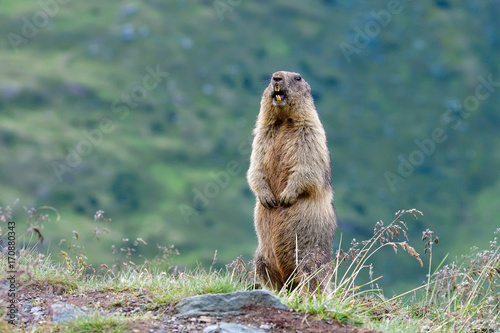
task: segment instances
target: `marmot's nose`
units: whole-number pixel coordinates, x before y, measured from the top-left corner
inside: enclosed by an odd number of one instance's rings
[[[279,76],[275,76],[272,78],[273,82],[277,83],[281,81],[282,79],[283,78]]]

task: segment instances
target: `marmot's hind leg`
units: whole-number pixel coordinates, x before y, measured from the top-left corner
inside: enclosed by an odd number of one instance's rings
[[[297,268],[297,276],[299,277],[297,280],[301,288],[304,288],[303,292],[312,293],[322,292],[324,294],[328,294],[332,292],[331,285],[331,280],[333,276],[333,266],[329,259],[332,254],[325,255],[325,253],[317,248],[314,250],[309,252],[301,259]]]
[[[254,261],[256,269],[256,273],[261,283],[270,288],[274,288],[276,290],[281,290],[284,284],[283,278],[280,272],[275,269],[263,255],[257,252],[255,255]]]

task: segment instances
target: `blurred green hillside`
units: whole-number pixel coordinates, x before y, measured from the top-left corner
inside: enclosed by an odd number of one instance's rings
[[[15,215],[20,229],[27,221],[21,207],[52,206],[61,214],[45,224],[43,232],[52,252],[58,253],[60,238],[70,239],[76,229],[92,263],[111,262],[111,244],[120,245],[141,237],[149,244],[138,251],[148,257],[156,254],[156,245],[174,244],[180,253],[175,264],[191,266],[210,263],[216,249],[221,266],[241,255],[250,260],[257,243],[252,224],[254,199],[245,178],[250,153],[251,131],[259,109],[260,96],[272,72],[279,70],[299,71],[310,85],[328,138],[331,154],[336,207],[340,221],[336,241],[347,247],[352,236],[359,240],[369,238],[378,219],[390,222],[398,209],[417,208],[425,214],[417,223],[410,223],[409,237],[422,253],[421,232],[429,227],[441,238],[434,256],[465,254],[472,245],[485,245],[500,224],[496,213],[500,205],[500,110],[500,0],[375,1],[343,0],[301,1],[97,1],[45,0],[39,1],[2,1],[0,15],[0,205],[5,206],[19,198]],[[385,275],[381,284],[397,290],[404,283],[424,281],[426,271],[407,256],[387,253],[387,257],[374,257],[375,275]],[[93,215],[98,210],[105,210],[111,234],[100,242],[92,241]]]

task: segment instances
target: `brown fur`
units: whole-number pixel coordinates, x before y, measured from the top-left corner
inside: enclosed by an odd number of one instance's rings
[[[336,226],[336,217],[333,205],[333,189],[331,183],[330,158],[324,129],[318,117],[310,91],[309,84],[296,73],[282,72],[274,73],[268,86],[263,93],[260,111],[254,131],[251,160],[247,176],[249,184],[257,199],[254,214],[254,221],[259,243],[255,256],[256,271],[263,284],[279,289],[283,287],[296,287],[304,277],[309,276],[309,288],[319,286],[324,290],[328,290],[328,284],[325,280],[327,269],[321,269],[322,273],[315,275],[320,267],[328,266],[332,258],[332,243]],[[275,94],[286,97],[280,102],[276,99]]]

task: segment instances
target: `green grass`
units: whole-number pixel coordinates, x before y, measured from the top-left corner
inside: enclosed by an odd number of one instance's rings
[[[337,252],[331,283],[332,291],[324,294],[308,293],[304,284],[292,291],[282,290],[276,295],[293,310],[311,315],[317,318],[361,326],[384,332],[494,332],[500,328],[500,247],[495,236],[488,249],[474,249],[469,253],[448,263],[433,264],[433,246],[438,242],[436,237],[430,229],[423,233],[429,272],[427,283],[388,299],[376,285],[380,277],[373,277],[373,269],[369,260],[385,247],[407,252],[418,265],[423,259],[407,242],[405,235],[407,226],[406,217],[411,216],[418,217],[419,210],[398,211],[396,218],[388,226],[378,221],[372,238],[362,242],[352,242],[350,249]],[[162,248],[163,255],[141,264],[133,264],[129,256],[113,267],[95,270],[86,263],[86,257],[76,249],[62,253],[66,262],[60,263],[30,247],[20,251],[17,260],[20,286],[32,283],[54,286],[64,294],[85,294],[91,292],[111,292],[118,296],[107,307],[123,306],[127,299],[147,293],[151,302],[143,308],[144,312],[125,317],[115,314],[107,315],[97,312],[67,324],[40,328],[41,333],[46,329],[58,332],[125,332],[131,322],[154,317],[151,311],[165,309],[186,297],[210,293],[224,293],[254,289],[253,266],[239,259],[225,269],[204,268],[199,265],[196,269],[180,270],[171,266],[171,257],[177,253],[172,247]],[[6,278],[7,265],[6,257],[2,255],[0,279]],[[4,312],[6,303],[0,300],[0,318]],[[371,277],[362,283],[360,277],[367,274]]]
[[[127,332],[127,329],[129,326],[126,318],[114,315],[112,316],[94,315],[89,316],[81,317],[76,319],[72,322],[68,324],[59,324],[54,326],[53,332],[69,333],[78,332],[89,332],[87,333],[95,332],[118,333]]]
[[[374,236],[366,241],[352,244],[350,251],[338,253],[332,281],[333,290],[330,294],[304,296],[305,283],[292,292],[281,291],[280,296],[289,306],[298,311],[312,314],[324,319],[332,319],[346,323],[365,326],[382,332],[493,332],[500,327],[500,248],[496,237],[491,241],[489,249],[473,249],[472,253],[466,254],[447,265],[443,265],[444,259],[433,271],[432,248],[439,240],[430,229],[424,232],[425,251],[429,256],[429,271],[427,283],[389,299],[384,296],[383,291],[375,287],[379,277],[373,279],[370,258],[385,247],[391,247],[396,251],[400,249],[408,253],[422,264],[422,260],[413,247],[408,244],[405,232],[407,228],[405,217],[410,214],[417,218],[420,211],[412,210],[398,212],[395,220],[385,227],[381,221],[376,226]],[[358,277],[367,269],[371,280],[358,286]],[[349,259],[350,263],[342,274],[340,268],[344,259]]]
[[[93,332],[118,333],[127,332],[127,329],[129,326],[125,317],[121,317],[116,315],[108,316],[110,315],[92,315],[90,316],[80,317],[76,319],[72,322],[68,324],[61,324],[55,325],[53,332],[69,333],[78,332],[86,332],[90,333]]]
[[[134,1],[137,13],[123,14],[128,3],[89,1],[61,4],[59,13],[16,53],[6,37],[0,47],[0,170],[0,207],[19,199],[21,207],[51,205],[61,211],[64,227],[52,229],[54,239],[68,238],[66,230],[81,229],[81,221],[101,208],[111,215],[117,226],[114,231],[118,239],[141,237],[153,245],[161,232],[162,242],[175,244],[183,250],[178,264],[194,268],[197,261],[227,239],[236,240],[224,249],[217,247],[221,260],[244,254],[248,259],[257,243],[252,228],[252,207],[255,201],[244,179],[251,151],[240,148],[250,135],[257,113],[266,75],[280,69],[300,71],[311,86],[329,141],[338,216],[351,227],[342,230],[359,239],[375,217],[383,219],[399,207],[418,206],[427,213],[423,224],[435,226],[437,233],[454,235],[443,239],[435,255],[458,254],[473,244],[482,245],[493,226],[489,216],[496,211],[499,183],[496,171],[500,158],[495,114],[500,95],[497,91],[464,121],[464,132],[446,128],[449,139],[392,193],[382,177],[385,171],[397,172],[399,153],[407,157],[415,147],[414,140],[428,137],[433,129],[442,125],[440,119],[450,101],[461,100],[474,93],[478,76],[499,72],[497,63],[498,51],[483,31],[497,31],[487,5],[452,4],[445,10],[430,1],[418,6],[410,4],[369,44],[347,64],[338,46],[343,41],[352,43],[355,25],[363,29],[370,12],[388,7],[385,1],[369,1],[355,6],[333,5],[334,1],[317,1],[312,6],[296,0],[264,3],[246,2],[225,13],[221,23],[212,2]],[[243,171],[188,225],[179,212],[179,203],[192,207],[193,190],[213,181],[208,173],[224,171],[226,163],[233,160],[240,162]],[[67,153],[83,139],[82,130],[96,130],[98,121],[106,116],[114,122],[116,130],[104,136],[102,143],[60,182],[50,163],[66,161]],[[171,74],[123,119],[111,109],[114,102],[142,82],[147,66],[156,67]],[[0,29],[5,38],[9,32],[21,34],[26,20],[42,9],[36,1],[20,0],[2,4]],[[419,282],[422,272],[395,258],[390,268],[382,257],[376,264],[385,270],[385,277],[405,287]],[[123,173],[142,175],[129,186],[115,186]],[[123,25],[134,24],[135,40],[121,40]],[[132,193],[141,199],[140,205],[129,207],[119,198]],[[413,18],[423,13],[428,17],[426,24],[415,25]],[[96,252],[107,252],[109,243],[95,244]],[[437,77],[432,72],[444,68],[450,77]],[[419,236],[410,229],[410,238]],[[143,255],[153,257],[153,250]]]

